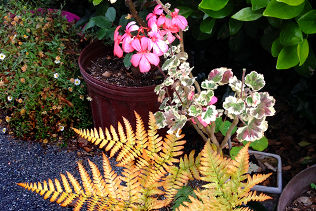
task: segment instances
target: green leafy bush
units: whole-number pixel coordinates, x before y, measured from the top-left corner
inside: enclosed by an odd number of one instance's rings
[[[242,48],[249,40],[248,38],[259,39],[263,48],[270,52],[272,56],[277,58],[276,65],[277,69],[288,69],[294,67],[297,72],[304,76],[310,76],[315,68],[315,56],[310,44],[311,37],[316,33],[316,10],[308,0],[298,0],[296,1],[290,0],[215,0],[211,1],[207,0],[202,0],[198,5],[195,3],[181,3],[179,7],[181,14],[195,22],[195,25],[189,24],[195,27],[192,31],[193,36],[198,40],[202,40],[207,39],[212,36],[217,36],[218,39],[224,39],[229,37],[229,45],[232,50],[237,50]]]
[[[77,61],[79,56],[80,50],[78,46],[80,38],[77,31],[71,23],[61,16],[60,12],[49,10],[38,9],[33,9],[28,6],[21,7],[20,3],[12,1],[0,10],[1,22],[0,29],[1,67],[0,74],[0,103],[2,110],[6,116],[6,120],[16,136],[26,139],[30,138],[34,138],[47,141],[48,137],[52,139],[63,135],[65,137],[71,136],[70,127],[74,126],[81,127],[88,127],[92,124],[85,84],[81,77]]]

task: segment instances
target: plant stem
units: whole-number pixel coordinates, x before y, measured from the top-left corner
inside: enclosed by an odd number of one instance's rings
[[[147,27],[147,25],[138,15],[134,5],[132,1],[133,0],[125,0],[125,3],[129,9],[133,18],[134,18],[137,23],[138,24],[142,26],[143,27]]]
[[[234,127],[238,124],[239,120],[240,119],[236,116],[233,121],[227,132],[225,137],[220,147],[222,150],[225,146],[226,147],[228,140],[231,135],[231,133]]]

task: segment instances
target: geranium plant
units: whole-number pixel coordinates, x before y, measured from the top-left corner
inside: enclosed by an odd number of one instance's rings
[[[264,87],[265,83],[263,75],[253,71],[245,76],[245,69],[241,80],[237,79],[233,74],[232,70],[227,68],[220,68],[212,70],[206,80],[202,82],[200,86],[192,75],[191,70],[193,69],[187,61],[188,55],[183,49],[183,36],[182,31],[188,27],[186,19],[179,14],[179,10],[176,7],[173,12],[169,10],[170,5],[164,5],[158,0],[159,4],[155,7],[153,12],[148,14],[146,18],[148,24],[138,21],[139,25],[134,21],[129,22],[126,27],[123,35],[118,34],[121,26],[117,27],[114,34],[114,55],[122,57],[124,52],[130,55],[125,56],[129,58],[134,67],[139,67],[140,72],[144,73],[150,71],[152,66],[156,66],[162,73],[165,77],[164,82],[157,86],[155,90],[161,103],[160,111],[155,114],[157,123],[160,128],[169,127],[168,133],[179,133],[187,121],[192,121],[195,125],[196,129],[206,142],[209,138],[220,150],[226,147],[233,130],[240,120],[244,124],[237,129],[237,139],[240,141],[255,141],[261,139],[267,129],[267,125],[266,116],[270,116],[274,115],[275,111],[273,107],[275,103],[275,99],[266,92],[258,92]],[[233,120],[228,130],[224,139],[220,144],[214,134],[216,126],[216,120],[222,118],[223,114]],[[221,109],[217,109],[215,105],[217,98],[214,91],[219,87],[228,84],[235,94],[225,98]],[[172,45],[177,37],[180,41],[180,45]],[[162,55],[165,61],[160,67]],[[168,87],[172,89],[172,93],[168,93]],[[129,6],[132,12],[134,10],[133,6]]]

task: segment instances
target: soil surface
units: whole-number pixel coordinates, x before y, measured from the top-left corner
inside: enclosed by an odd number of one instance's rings
[[[299,197],[293,201],[293,203],[289,206],[285,208],[285,211],[315,211],[316,209],[316,190],[314,189],[312,189],[304,193]]]
[[[119,58],[111,55],[108,55],[104,57],[92,62],[90,67],[88,67],[87,72],[97,79],[116,85],[120,86],[135,87],[140,87],[153,85],[157,85],[163,82],[164,78],[162,74],[158,68],[152,66],[152,70],[146,73],[140,73],[139,69],[132,66],[128,68],[124,67],[123,58]]]

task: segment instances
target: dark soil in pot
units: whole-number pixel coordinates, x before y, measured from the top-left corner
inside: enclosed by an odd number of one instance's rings
[[[285,209],[285,211],[315,211],[316,209],[316,190],[311,188],[311,189],[304,193],[296,199],[288,206]]]
[[[130,87],[141,87],[146,86],[157,85],[163,83],[164,77],[160,71],[157,67],[152,66],[152,68],[149,72],[145,73],[140,73],[138,69],[132,66],[127,68],[124,65],[123,58],[119,58],[112,55],[107,55],[103,57],[96,60],[91,63],[90,67],[88,67],[87,72],[92,76],[97,79],[114,85]]]

